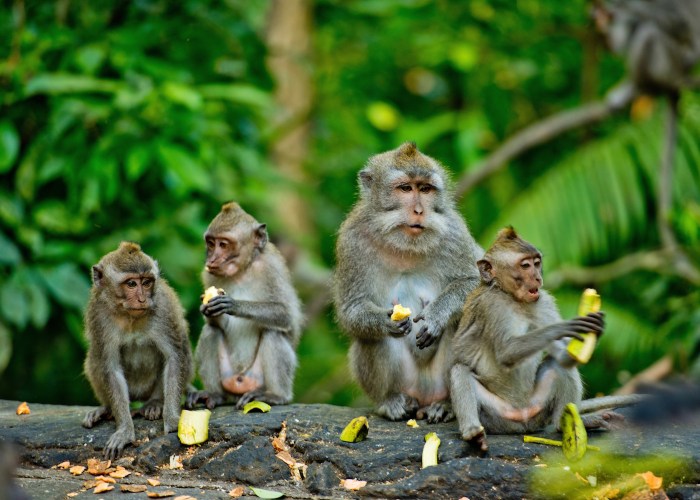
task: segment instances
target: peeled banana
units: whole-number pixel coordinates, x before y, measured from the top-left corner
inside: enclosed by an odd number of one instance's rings
[[[393,321],[400,321],[410,316],[411,314],[411,308],[404,307],[400,304],[396,304],[393,308],[391,319]]]
[[[181,443],[187,445],[199,444],[205,442],[208,438],[208,429],[211,412],[209,409],[194,411],[182,410],[178,424],[178,437]]]
[[[425,435],[425,444],[423,449],[422,458],[422,469],[430,466],[436,466],[438,463],[438,449],[441,442],[439,438],[435,432],[431,432]]]
[[[567,349],[569,353],[578,363],[583,364],[587,363],[590,359],[596,346],[597,336],[595,333],[582,334],[583,341],[574,338],[569,343]],[[578,316],[584,316],[590,313],[599,311],[601,307],[601,300],[600,296],[595,289],[586,289],[582,295],[578,311]]]

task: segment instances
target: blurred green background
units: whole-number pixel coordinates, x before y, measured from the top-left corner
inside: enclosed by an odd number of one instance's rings
[[[224,201],[235,200],[264,223],[289,259],[309,320],[299,349],[300,363],[295,386],[296,401],[360,405],[369,403],[349,377],[345,357],[348,342],[334,321],[325,283],[334,264],[336,230],[356,198],[356,174],[369,156],[414,139],[421,150],[445,163],[456,181],[512,134],[543,117],[601,98],[625,73],[621,61],[610,55],[589,21],[590,2],[527,0],[354,0],[278,1],[213,0],[55,1],[9,0],[0,6],[0,29],[5,35],[0,55],[0,397],[38,402],[92,405],[96,402],[81,370],[85,350],[82,316],[90,285],[88,268],[124,239],[137,241],[157,260],[188,311],[193,346],[203,325],[198,310],[204,252],[202,232]],[[664,101],[641,99],[628,111],[596,125],[578,129],[528,152],[466,194],[458,203],[478,242],[487,247],[499,228],[510,223],[545,254],[545,278],[566,316],[574,315],[581,288],[591,284],[601,291],[609,325],[593,361],[582,369],[589,394],[614,391],[636,373],[666,356],[678,372],[696,371],[700,336],[700,292],[689,280],[666,269],[634,269],[593,282],[571,282],[561,271],[571,266],[601,266],[634,252],[659,249],[655,211]],[[682,122],[675,174],[672,228],[697,266],[700,256],[700,96],[688,94],[681,99]]]

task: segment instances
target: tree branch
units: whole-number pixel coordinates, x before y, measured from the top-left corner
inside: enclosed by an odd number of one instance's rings
[[[575,109],[562,112],[537,122],[516,133],[488,156],[463,175],[458,181],[456,189],[456,197],[460,198],[485,179],[502,169],[507,162],[534,147],[549,141],[559,135],[572,129],[604,120],[624,107],[612,107],[604,101],[593,102]]]

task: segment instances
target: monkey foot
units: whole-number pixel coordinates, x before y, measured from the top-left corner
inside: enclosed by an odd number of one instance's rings
[[[488,450],[488,443],[487,445],[485,430],[483,426],[474,426],[462,433],[462,439],[468,442],[480,450],[480,451],[485,452]]]
[[[82,423],[83,427],[88,428],[92,428],[94,425],[102,420],[108,420],[113,418],[111,413],[106,407],[102,406],[94,410],[88,412],[84,418]]]
[[[437,401],[426,407],[419,409],[415,418],[422,419],[426,418],[428,423],[434,423],[447,422],[453,420],[455,417],[450,401],[442,400],[444,401]]]
[[[236,408],[241,409],[248,403],[252,401],[259,401],[264,402],[270,405],[278,405],[287,404],[291,399],[276,394],[259,390],[253,390],[242,395],[236,404]]]
[[[225,399],[224,395],[220,394],[211,393],[207,391],[191,391],[187,393],[185,404],[185,408],[190,410],[194,408],[199,404],[204,404],[207,409],[211,410],[223,403]]]
[[[392,421],[403,420],[407,420],[415,415],[419,407],[418,401],[414,398],[402,393],[390,397],[384,401],[377,407],[376,412],[379,415]]]
[[[108,440],[104,450],[104,458],[110,460],[114,460],[120,456],[125,446],[134,441],[135,437],[133,429],[127,430],[121,429],[123,430],[118,430],[112,434]]]
[[[582,415],[583,422],[586,429],[604,429],[608,430],[622,427],[625,420],[624,415],[611,410],[604,410],[602,411],[590,414]]]
[[[150,400],[144,403],[142,407],[132,412],[132,417],[138,415],[142,416],[148,420],[156,420],[161,418],[163,410],[163,404],[161,400],[153,399],[155,400]]]

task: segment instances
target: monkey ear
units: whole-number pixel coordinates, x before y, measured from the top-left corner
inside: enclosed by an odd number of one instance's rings
[[[358,178],[361,190],[365,192],[370,190],[372,182],[372,177],[371,173],[367,170],[363,170],[358,173]]]
[[[99,265],[94,265],[92,268],[92,280],[95,286],[101,286],[101,283],[104,276],[104,271],[102,266],[98,264]]]
[[[481,277],[484,282],[489,284],[493,281],[494,277],[493,270],[493,265],[487,260],[483,259],[476,262],[479,269]]]
[[[255,236],[255,245],[258,250],[263,250],[268,240],[268,236],[266,228],[266,224],[261,224],[256,228],[254,238]]]

